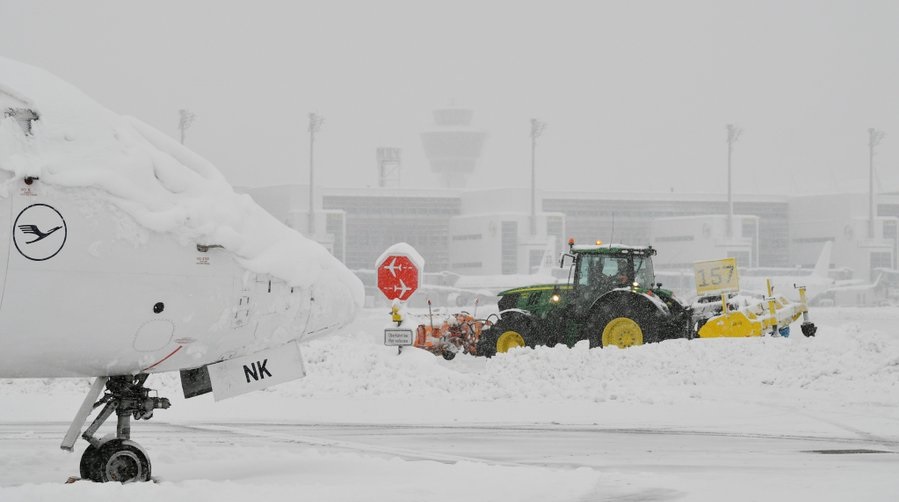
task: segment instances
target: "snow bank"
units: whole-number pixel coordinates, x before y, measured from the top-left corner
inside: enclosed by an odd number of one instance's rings
[[[700,402],[773,401],[797,403],[819,400],[823,394],[839,406],[899,407],[899,333],[865,329],[856,322],[820,325],[817,337],[674,340],[625,349],[590,349],[583,343],[571,348],[562,346],[517,349],[489,359],[460,355],[450,362],[422,350],[407,348],[399,356],[395,347],[382,346],[382,331],[389,309],[369,309],[340,335],[309,342],[302,347],[309,376],[234,400],[235,411],[258,399],[301,403],[308,399],[433,401],[480,404],[494,402],[637,404],[682,406]],[[49,380],[0,381],[0,394],[15,400],[34,395],[72,393],[78,400],[90,385],[87,380]],[[176,375],[154,377],[150,384],[169,397],[181,394]],[[291,414],[291,406],[284,406],[284,414],[268,408],[269,418],[280,419]],[[232,410],[222,411],[226,403],[217,403],[214,411],[226,418]],[[192,400],[176,407],[188,409],[200,403]]]
[[[42,70],[0,57],[0,170],[12,174],[0,193],[7,195],[11,184],[25,177],[39,177],[41,182],[62,187],[97,189],[142,226],[152,231],[173,235],[187,247],[198,243],[223,245],[245,268],[258,273],[267,273],[300,287],[312,285],[324,271],[334,275],[350,293],[359,308],[364,301],[362,283],[323,247],[288,228],[255,204],[249,196],[237,194],[213,165],[167,136],[136,119],[118,115],[108,110],[69,84]],[[40,118],[32,123],[32,135],[27,135],[13,117],[4,117],[3,110],[24,106],[36,111]]]
[[[704,400],[731,400],[735,394],[759,397],[782,393],[794,401],[803,399],[803,395],[822,393],[838,396],[846,406],[856,403],[899,405],[899,335],[860,329],[856,323],[839,326],[822,326],[817,337],[675,340],[626,349],[589,350],[584,343],[570,349],[563,346],[515,350],[487,360],[461,356],[448,363],[421,350],[408,350],[398,357],[395,349],[373,346],[371,332],[348,333],[345,338],[311,343],[305,350],[309,373],[307,379],[272,390],[284,398],[342,397],[415,398],[461,401],[517,400],[522,401],[624,402],[654,404],[673,404]]]

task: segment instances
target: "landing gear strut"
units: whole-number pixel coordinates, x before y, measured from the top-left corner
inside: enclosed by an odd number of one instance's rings
[[[80,460],[80,473],[82,478],[98,482],[116,481],[120,482],[149,481],[151,474],[151,464],[145,451],[136,443],[130,440],[131,419],[150,419],[155,409],[166,409],[170,407],[169,399],[149,396],[151,391],[143,385],[149,375],[142,374],[135,376],[101,377],[95,380],[61,446],[65,450],[72,451],[79,432],[92,410],[104,405],[102,410],[81,436],[89,443]],[[116,436],[99,439],[93,435],[114,412],[117,417]],[[103,397],[94,403],[105,385],[106,391]]]

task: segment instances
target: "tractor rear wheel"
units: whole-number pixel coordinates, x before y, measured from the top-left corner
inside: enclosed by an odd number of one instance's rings
[[[587,323],[585,337],[590,341],[590,347],[599,347],[616,346],[620,348],[625,348],[657,341],[661,323],[656,311],[645,306],[625,301],[618,301],[597,306]]]
[[[636,345],[642,345],[644,342],[644,336],[643,331],[637,321],[627,317],[618,317],[613,319],[603,328],[601,336],[601,344],[603,347],[612,345],[624,348]]]

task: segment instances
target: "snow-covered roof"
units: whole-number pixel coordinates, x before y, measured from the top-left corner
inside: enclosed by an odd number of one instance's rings
[[[571,248],[575,251],[593,251],[606,250],[610,251],[615,250],[615,251],[622,250],[642,252],[648,251],[651,247],[647,246],[637,246],[614,243],[604,244],[606,243],[598,245],[592,244],[576,244]]]

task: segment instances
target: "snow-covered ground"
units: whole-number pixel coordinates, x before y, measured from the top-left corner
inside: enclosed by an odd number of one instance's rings
[[[174,401],[171,410],[159,411],[153,421],[133,423],[133,437],[149,451],[159,483],[132,485],[61,484],[70,475],[76,475],[82,443],[73,455],[58,451],[58,442],[88,387],[87,380],[0,380],[0,501],[67,500],[298,500],[433,501],[716,500],[897,500],[899,487],[899,308],[813,310],[820,328],[817,337],[679,340],[628,349],[547,348],[521,349],[489,360],[460,356],[450,362],[410,348],[400,355],[379,343],[388,312],[384,308],[366,310],[347,331],[303,346],[309,376],[299,381],[215,404],[209,395],[183,401],[176,375],[155,376],[148,382]]]

